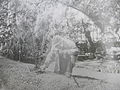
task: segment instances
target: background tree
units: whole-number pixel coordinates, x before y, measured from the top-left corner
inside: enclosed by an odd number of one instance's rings
[[[87,38],[91,44],[94,41],[98,41],[99,39],[104,40],[105,36],[108,32],[112,34],[115,38],[118,38],[119,34],[119,0],[88,0],[63,0],[65,1],[59,0],[28,0],[1,0],[0,7],[0,33],[1,49],[2,55],[7,55],[7,57],[13,58],[13,59],[26,62],[32,61],[32,62],[36,63],[36,67],[40,67],[39,66],[43,60],[44,61],[46,56],[50,50],[51,44],[51,39],[56,35],[60,35],[64,37],[68,38],[76,42],[76,41],[87,40]],[[84,26],[89,22],[89,26]],[[110,27],[109,29],[107,28]]]

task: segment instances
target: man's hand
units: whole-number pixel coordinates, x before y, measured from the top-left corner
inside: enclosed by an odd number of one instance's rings
[[[46,67],[47,66],[43,65],[40,67],[41,71],[45,71]]]

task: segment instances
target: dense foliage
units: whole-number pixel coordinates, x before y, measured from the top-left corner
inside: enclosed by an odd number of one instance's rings
[[[60,35],[70,39],[74,41],[74,42],[81,41],[81,42],[87,40],[91,43],[95,41],[101,40],[105,40],[104,38],[107,33],[112,33],[113,37],[118,41],[120,36],[119,33],[120,22],[119,18],[120,14],[119,10],[120,6],[119,0],[88,0],[63,0],[65,1],[59,0],[7,0],[1,0],[0,3],[0,49],[1,55],[5,56],[12,59],[27,62],[36,63],[36,67],[38,67],[45,58],[50,49],[51,45],[51,40],[54,35]],[[88,36],[87,31],[91,32]]]

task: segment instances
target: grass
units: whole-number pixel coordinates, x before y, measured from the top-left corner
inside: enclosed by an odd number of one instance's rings
[[[102,83],[98,80],[93,80],[85,78],[81,78],[77,79],[77,83],[78,82],[80,87],[77,87],[76,83],[74,82],[73,78],[67,78],[66,76],[48,72],[42,74],[38,74],[31,70],[34,68],[34,65],[30,64],[20,63],[22,62],[17,62],[1,57],[0,58],[0,79],[2,82],[1,81],[0,85],[3,85],[4,90],[116,90],[120,90],[120,89],[115,86],[114,88],[114,86],[110,84]],[[0,88],[0,90],[3,90],[1,87]]]

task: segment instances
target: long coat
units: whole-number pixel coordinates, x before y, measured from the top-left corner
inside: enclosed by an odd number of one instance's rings
[[[61,74],[70,73],[72,73],[72,67],[73,69],[75,62],[76,58],[77,57],[73,54],[78,50],[74,42],[68,39],[58,36],[54,37],[54,38],[52,42],[52,46],[51,50],[47,56],[45,63],[45,67],[47,67],[47,68],[46,70]]]

